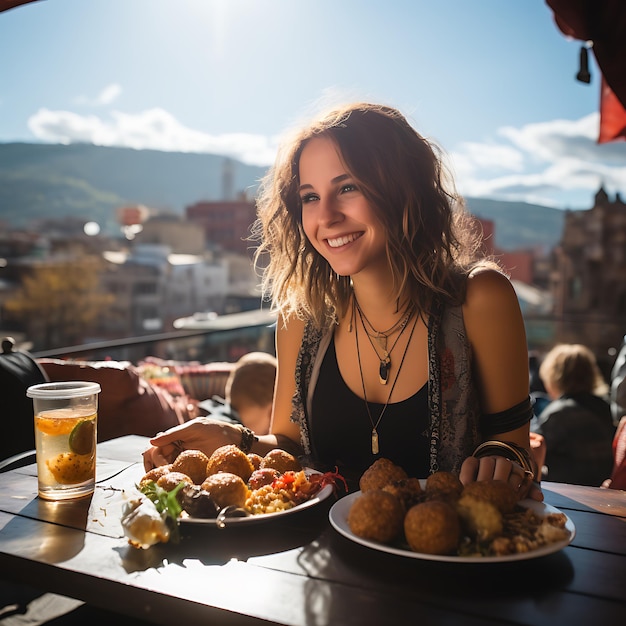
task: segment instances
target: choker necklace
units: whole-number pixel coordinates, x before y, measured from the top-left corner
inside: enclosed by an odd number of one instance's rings
[[[379,439],[377,429],[389,404],[392,394],[399,377],[414,331],[416,327],[419,316],[416,316],[396,374],[385,403],[378,418],[374,424],[367,398],[366,390],[361,363],[358,335],[358,325],[355,325],[355,339],[359,369],[362,385],[363,395],[369,420],[372,427],[371,436],[371,448],[372,454],[377,455],[379,452]]]
[[[385,331],[377,331],[369,321],[363,312],[356,298],[353,295],[353,313],[352,317],[354,318],[355,309],[358,314],[369,341],[380,362],[379,367],[379,381],[381,385],[387,385],[391,366],[391,356],[392,352],[406,328],[414,312],[414,308],[411,303],[407,304],[404,315],[394,323],[392,327]],[[400,329],[398,334],[390,349],[387,351],[387,344],[388,338],[398,330]],[[372,339],[375,339],[383,354],[381,358]],[[371,328],[373,334],[369,332],[367,326]]]

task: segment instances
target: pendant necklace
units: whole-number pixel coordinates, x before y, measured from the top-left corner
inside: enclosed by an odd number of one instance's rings
[[[363,312],[356,298],[353,295],[353,313],[355,307],[367,336],[370,343],[379,360],[379,381],[381,385],[387,385],[391,366],[391,356],[392,352],[405,330],[414,311],[412,303],[408,303],[405,314],[400,319],[396,321],[392,327],[385,331],[377,331],[369,321]],[[387,351],[387,339],[399,329],[399,332],[390,349]],[[383,354],[382,359],[372,339],[375,339]],[[371,328],[373,335],[368,331],[367,326]]]
[[[355,323],[355,339],[359,369],[362,385],[363,395],[369,420],[372,427],[371,436],[371,448],[372,454],[377,455],[379,452],[379,439],[377,429],[389,404],[392,394],[399,377],[414,331],[416,327],[419,316],[415,315],[415,319],[396,374],[385,403],[378,418],[374,424],[367,398],[366,389],[362,368],[361,361],[358,334],[358,325]]]

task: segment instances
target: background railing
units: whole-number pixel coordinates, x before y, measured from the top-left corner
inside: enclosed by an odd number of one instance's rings
[[[197,321],[180,330],[136,337],[71,346],[42,351],[33,352],[33,356],[40,358],[52,358],[84,360],[101,360],[110,359],[137,363],[149,356],[170,360],[183,361],[196,361],[204,363],[216,361],[235,361],[246,352],[259,351],[274,353],[274,339],[275,315],[268,311],[258,310],[216,317],[214,320]]]

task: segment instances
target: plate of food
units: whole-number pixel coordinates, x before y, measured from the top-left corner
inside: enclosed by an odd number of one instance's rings
[[[362,479],[361,488],[366,490],[352,493],[338,500],[329,510],[329,520],[334,529],[349,540],[378,551],[415,559],[462,563],[494,563],[533,559],[559,551],[570,543],[575,535],[575,526],[569,517],[551,505],[527,499],[518,502],[508,483],[497,481],[483,481],[463,486],[454,475],[438,471],[426,480],[407,478],[396,479],[389,483],[377,485]]]
[[[198,509],[191,505],[181,513],[179,520],[182,525],[218,526],[219,528],[260,523],[271,522],[290,514],[297,513],[318,505],[331,496],[336,488],[331,484],[322,484],[318,487],[310,479],[316,480],[317,476],[323,475],[309,468],[305,468],[300,472],[288,473],[279,479],[296,480],[306,484],[305,491],[297,494],[298,486],[292,490],[284,487],[282,482],[259,493],[252,491],[246,500],[244,506],[230,505],[210,511],[205,517],[198,515]],[[183,502],[189,503],[202,498],[203,494],[211,494],[205,490],[199,489],[188,490],[188,496]],[[199,506],[212,507],[211,503]],[[205,495],[210,500],[211,495]]]
[[[339,474],[330,472],[324,473],[300,465],[298,459],[281,449],[272,450],[263,457],[244,453],[237,446],[229,445],[217,449],[209,458],[199,450],[183,450],[170,465],[160,466],[145,473],[135,486],[137,492],[124,511],[122,525],[132,544],[144,546],[153,541],[168,541],[172,528],[176,534],[179,526],[205,526],[222,528],[271,521],[315,507],[335,493],[341,478]],[[151,535],[146,540],[146,532]]]

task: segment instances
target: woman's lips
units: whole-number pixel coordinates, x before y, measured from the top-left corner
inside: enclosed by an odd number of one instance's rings
[[[328,244],[331,248],[337,248],[348,244],[352,242],[361,237],[363,233],[350,233],[352,234],[343,235],[338,237],[332,238],[327,238],[326,240]]]

